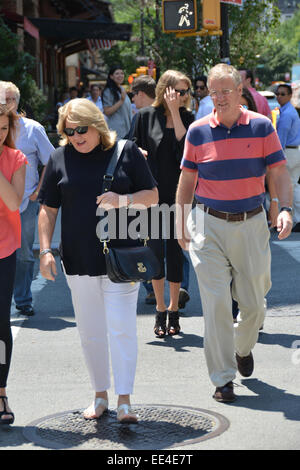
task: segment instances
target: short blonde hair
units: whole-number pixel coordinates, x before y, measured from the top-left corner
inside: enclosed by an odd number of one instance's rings
[[[19,89],[14,83],[5,81],[0,81],[0,96],[2,91],[3,90],[8,91],[12,91],[14,94],[16,98],[16,102],[18,106],[19,105],[20,99],[20,91]]]
[[[15,111],[13,111],[12,107],[8,105],[4,104],[0,104],[0,116],[7,116],[9,121],[9,128],[7,136],[4,142],[4,145],[11,148],[15,149],[15,142],[17,135],[18,130],[19,132],[19,118]]]
[[[234,67],[230,65],[224,63],[220,63],[216,65],[211,69],[210,70],[208,76],[208,88],[210,87],[210,83],[212,79],[221,79],[229,77],[233,80],[237,88],[242,83],[242,79],[240,74],[238,70]]]
[[[60,107],[58,111],[59,115],[57,126],[57,130],[61,138],[58,145],[62,146],[67,145],[69,142],[68,136],[64,132],[66,120],[73,123],[78,124],[78,126],[87,126],[94,127],[99,133],[104,151],[109,149],[116,143],[116,132],[109,129],[103,114],[93,102],[85,98],[75,98],[66,103],[64,106]]]
[[[176,84],[181,80],[185,82],[190,89],[192,85],[190,79],[186,75],[181,72],[174,70],[167,70],[160,78],[156,86],[155,92],[156,96],[153,106],[156,107],[163,105],[165,109],[168,109],[167,105],[165,101],[164,96],[165,92],[168,87],[176,88]],[[190,107],[191,99],[190,94],[184,106],[188,109]]]

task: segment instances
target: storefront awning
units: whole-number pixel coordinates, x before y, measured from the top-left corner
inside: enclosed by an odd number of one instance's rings
[[[26,16],[20,15],[14,12],[9,11],[4,9],[2,12],[6,21],[10,22],[17,25],[22,28],[33,37],[37,39],[39,38],[39,31],[31,22]]]
[[[39,31],[40,36],[51,39],[56,39],[58,43],[63,40],[73,40],[96,39],[105,39],[125,41],[129,41],[131,36],[132,24],[115,23],[81,20],[42,18],[36,18],[30,17],[29,20]]]

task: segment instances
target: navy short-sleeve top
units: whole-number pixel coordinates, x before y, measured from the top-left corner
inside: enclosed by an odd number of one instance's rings
[[[41,204],[54,208],[61,208],[61,245],[60,249],[63,263],[67,274],[72,275],[82,275],[97,276],[106,274],[106,268],[102,245],[96,234],[96,227],[100,217],[96,215],[97,206],[96,201],[97,196],[101,194],[104,175],[115,148],[104,151],[100,145],[96,147],[89,153],[80,153],[70,145],[56,149],[49,160],[38,199]],[[154,189],[156,183],[143,156],[136,145],[132,141],[127,141],[118,162],[114,175],[111,191],[121,194],[130,194],[143,190]],[[140,242],[136,240],[127,239],[120,241],[117,245],[133,246]]]

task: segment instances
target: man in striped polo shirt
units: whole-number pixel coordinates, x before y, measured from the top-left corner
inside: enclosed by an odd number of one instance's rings
[[[213,396],[217,401],[230,402],[235,400],[233,384],[237,369],[243,376],[248,377],[252,374],[254,366],[252,350],[257,341],[259,328],[264,320],[264,298],[271,287],[269,235],[266,216],[262,206],[265,195],[264,182],[266,169],[274,179],[281,207],[277,221],[278,239],[284,239],[290,234],[292,226],[291,208],[292,202],[292,188],[290,178],[285,165],[286,161],[277,135],[269,119],[259,114],[246,110],[239,105],[242,88],[241,76],[235,68],[226,64],[218,64],[209,72],[208,85],[214,104],[214,112],[192,124],[187,134],[180,178],[177,193],[177,233],[181,247],[189,250],[198,280],[205,323],[205,354],[210,378],[216,389]],[[241,320],[234,329],[232,318],[232,297],[238,301]],[[187,217],[187,209],[193,200],[194,192],[198,204]]]

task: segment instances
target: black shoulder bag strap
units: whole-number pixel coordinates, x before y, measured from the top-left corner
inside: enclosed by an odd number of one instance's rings
[[[116,168],[119,159],[122,153],[124,147],[127,141],[126,139],[120,139],[116,144],[114,152],[107,167],[105,175],[103,177],[102,193],[110,191],[114,177],[115,168]]]
[[[110,191],[114,178],[114,173],[119,159],[121,155],[125,145],[127,141],[126,139],[120,139],[116,144],[114,152],[110,160],[105,173],[103,177],[102,190],[101,194]],[[96,230],[97,235],[100,240],[106,248],[106,244],[109,240],[109,233],[104,231],[104,227],[99,223]],[[99,232],[98,230],[99,227]]]

